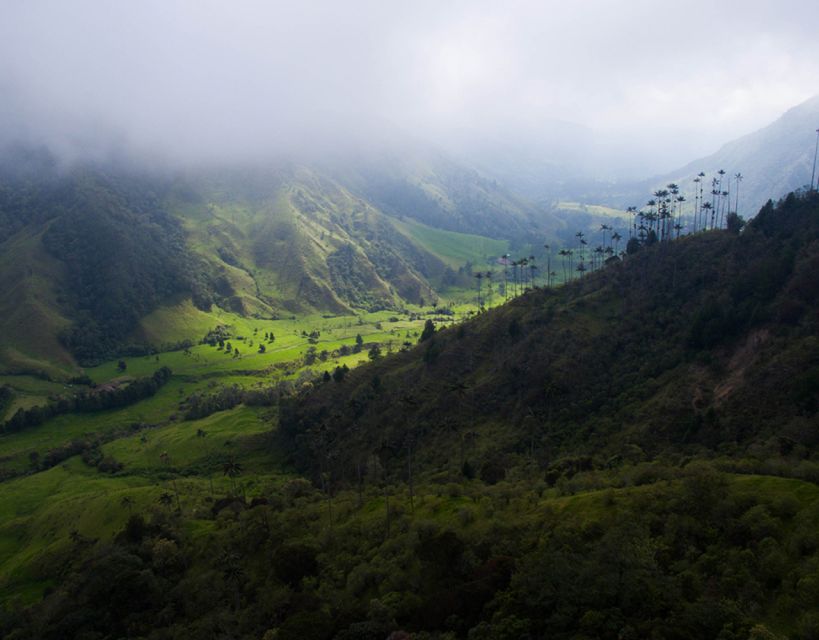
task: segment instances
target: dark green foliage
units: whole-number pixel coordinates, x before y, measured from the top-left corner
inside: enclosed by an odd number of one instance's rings
[[[662,468],[667,481],[580,497],[570,503],[541,499],[526,481],[499,489],[462,484],[486,527],[448,526],[396,512],[393,533],[387,536],[364,513],[340,515],[331,532],[310,520],[323,509],[324,498],[316,492],[282,490],[273,509],[262,501],[235,519],[223,519],[206,541],[159,505],[152,516],[133,514],[111,543],[92,545],[81,535],[64,561],[65,581],[46,596],[42,606],[7,611],[0,621],[0,634],[17,639],[82,637],[209,638],[214,627],[241,629],[244,637],[262,638],[270,628],[286,638],[379,638],[449,632],[458,638],[722,638],[749,639],[753,626],[775,620],[790,626],[795,640],[814,637],[818,547],[815,533],[816,505],[783,494],[757,495],[741,481],[730,480],[707,465],[692,464],[682,468]],[[609,478],[615,483],[625,481],[626,475]]]
[[[78,535],[70,556],[55,561],[64,580],[38,606],[8,610],[0,620],[0,635],[12,638],[114,637],[175,638],[406,638],[407,634],[480,640],[535,638],[635,638],[744,640],[785,636],[800,640],[816,637],[819,552],[816,487],[798,481],[724,473],[800,476],[819,482],[817,407],[819,403],[819,310],[815,280],[819,249],[819,196],[807,195],[772,208],[738,235],[722,231],[642,247],[624,261],[559,290],[533,291],[505,306],[482,314],[462,330],[440,329],[414,348],[349,372],[342,368],[307,392],[280,400],[277,444],[323,491],[303,479],[268,484],[268,494],[250,503],[231,498],[237,513],[222,512],[208,529],[188,521],[153,500],[154,515],[129,521],[114,543],[93,545]],[[191,403],[202,408],[241,400],[233,389]],[[95,446],[79,450],[96,461]],[[118,583],[103,590],[103,576]]]
[[[186,250],[183,231],[178,221],[162,209],[154,190],[163,186],[158,180],[91,169],[78,169],[65,173],[53,171],[43,162],[43,172],[26,173],[25,179],[8,171],[0,171],[0,243],[27,226],[35,230],[43,229],[42,242],[46,249],[64,264],[67,280],[61,295],[65,311],[74,322],[62,335],[62,340],[82,365],[91,365],[127,351],[129,334],[136,328],[139,318],[152,310],[169,295],[188,292],[205,307],[213,298],[207,270]]]
[[[10,386],[3,384],[5,385],[0,386],[0,416],[4,415],[8,407],[11,403],[14,397],[14,394]]]
[[[171,378],[171,370],[167,367],[161,367],[153,375],[137,379],[120,386],[106,386],[76,393],[69,397],[61,397],[44,406],[36,406],[26,410],[20,409],[2,425],[0,432],[15,432],[30,426],[35,426],[54,416],[74,412],[94,412],[124,407],[154,395]]]
[[[430,318],[425,321],[424,327],[421,334],[419,338],[419,342],[423,342],[430,339],[434,335],[435,331],[435,327],[434,323]]]
[[[334,462],[336,477],[352,480],[355,461],[384,450],[393,469],[404,469],[406,450],[399,445],[412,435],[430,470],[467,446],[464,433],[471,432],[469,462],[491,481],[500,477],[488,469],[503,465],[500,452],[515,456],[526,452],[545,470],[567,453],[599,454],[596,466],[636,445],[649,457],[668,450],[694,452],[704,449],[734,452],[767,450],[784,425],[816,419],[819,306],[815,273],[819,255],[819,194],[788,198],[776,209],[765,210],[738,236],[721,230],[643,248],[625,261],[556,291],[536,290],[473,320],[466,331],[444,330],[433,333],[431,322],[426,325],[421,345],[375,366],[381,383],[377,394],[368,384],[374,374],[361,369],[351,372],[343,390],[333,384],[300,398],[280,416],[280,433],[290,451],[301,449],[315,425],[331,426],[333,449],[325,454]],[[474,410],[464,410],[464,399],[449,391],[456,380],[469,388]],[[492,441],[483,429],[504,424],[502,442]],[[316,460],[301,468],[314,474]],[[407,396],[420,400],[412,405],[401,402]],[[310,456],[294,455],[303,464]]]

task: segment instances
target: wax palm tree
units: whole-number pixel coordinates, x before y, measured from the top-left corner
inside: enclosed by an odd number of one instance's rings
[[[603,261],[604,249],[602,245],[598,245],[594,250],[594,256],[596,259],[598,269],[602,267]],[[594,269],[594,262],[593,264],[593,271]]]
[[[656,217],[655,212],[655,208],[657,205],[657,201],[654,199],[650,199],[646,204],[649,208],[649,210],[645,216],[644,215],[645,219],[649,221],[649,231],[653,230],[653,224]]]
[[[508,295],[508,271],[509,259],[510,255],[508,253],[503,255],[502,260],[504,267],[504,292],[505,300],[509,301],[508,300],[509,296]]]
[[[606,232],[612,229],[611,228],[608,224],[600,224],[600,229],[602,237],[602,246],[606,246]]]
[[[223,575],[225,582],[233,587],[234,595],[234,611],[238,611],[240,605],[241,585],[245,578],[245,574],[239,562],[240,558],[237,554],[227,552],[221,557],[220,561],[223,566]]]
[[[631,220],[629,224],[629,238],[636,236],[637,222],[637,207],[633,206],[629,206],[626,210],[631,216]]]
[[[163,506],[168,507],[172,506],[173,502],[173,495],[166,491],[159,496],[158,500]]]
[[[710,211],[710,229],[714,230],[716,217],[719,209],[717,197],[720,195],[721,191],[719,187],[719,181],[715,176],[712,180],[712,186],[711,195],[712,197]]]
[[[551,249],[549,244],[544,244],[544,249],[546,250],[547,264],[547,288],[551,288],[552,284],[551,256]]]
[[[720,216],[719,223],[719,228],[723,228],[723,223],[728,214],[728,210],[730,206],[730,191],[726,190],[722,192],[723,204]]]
[[[487,282],[488,296],[488,304],[491,308],[493,291],[492,288],[492,274],[491,270],[484,273],[484,278]]]
[[[228,476],[231,481],[232,490],[234,495],[236,494],[235,483],[235,478],[242,474],[242,466],[231,456],[223,465],[223,475]]]
[[[702,205],[703,213],[703,217],[705,221],[705,225],[706,225],[705,229],[707,229],[707,226],[709,214],[711,214],[711,217],[713,220],[713,216],[711,213],[713,208],[713,204],[706,202]]]
[[[477,279],[478,293],[478,299],[477,299],[479,307],[483,307],[482,298],[482,281],[484,276],[482,272],[479,272],[473,276]]]
[[[177,509],[181,514],[181,505],[179,493],[175,480],[175,476],[172,476],[171,479],[172,484],[176,498],[177,505]],[[170,466],[170,459],[169,455],[166,450],[160,453],[160,459],[165,466]]]
[[[739,209],[738,205],[739,199],[739,190],[740,184],[743,179],[743,175],[739,172],[734,175],[736,183],[735,206],[735,213],[739,214]]]
[[[567,249],[561,249],[557,254],[562,258],[561,262],[563,274],[563,283],[567,282],[566,267],[566,263],[569,255]]]
[[[534,255],[530,255],[528,259],[530,275],[530,280],[532,288],[536,287],[535,278],[535,274],[537,270],[536,259]]]
[[[616,255],[618,253],[619,243],[622,238],[622,236],[616,231],[615,230],[611,237],[614,247],[614,251]]]
[[[520,289],[522,294],[526,290],[527,286],[527,271],[526,267],[528,266],[529,262],[528,258],[524,257],[517,261],[520,269],[520,283],[521,281]]]
[[[724,208],[724,198],[726,194],[723,190],[722,185],[724,176],[726,175],[726,171],[724,169],[720,169],[717,173],[719,177],[717,183],[717,194],[718,200],[716,213],[718,224],[717,226],[721,228],[722,212]]]

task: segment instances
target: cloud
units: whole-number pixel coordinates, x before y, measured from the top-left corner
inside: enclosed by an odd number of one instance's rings
[[[214,1],[76,2],[6,0],[0,25],[0,128],[6,138],[26,135],[81,154],[123,144],[173,155],[230,157],[295,148],[337,130],[364,132],[370,119],[389,121],[406,130],[437,137],[454,127],[483,131],[536,128],[556,119],[577,122],[598,131],[625,136],[663,132],[682,144],[716,144],[767,123],[784,110],[819,91],[819,43],[811,27],[819,22],[819,4],[807,1],[724,3],[591,0],[580,2],[385,2],[381,1],[311,2]]]

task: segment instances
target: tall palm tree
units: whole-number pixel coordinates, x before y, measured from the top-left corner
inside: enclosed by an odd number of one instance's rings
[[[620,233],[616,231],[612,234],[611,239],[614,245],[614,251],[617,255],[619,246],[619,242],[622,238],[623,237],[619,234]]]
[[[478,293],[478,298],[477,300],[479,308],[482,308],[484,306],[482,302],[482,281],[484,276],[482,272],[479,272],[473,276],[477,279]]]
[[[736,182],[735,206],[735,213],[739,215],[739,209],[738,205],[739,199],[739,187],[741,182],[744,178],[740,172],[737,172],[734,177]]]
[[[603,256],[605,251],[602,245],[598,245],[594,250],[593,254],[596,259],[598,269],[602,268],[604,259]],[[594,262],[593,264],[593,271],[594,269]]]
[[[608,224],[600,224],[600,229],[602,237],[602,246],[606,246],[606,232],[612,229],[611,228]]]
[[[650,199],[646,204],[649,208],[649,210],[645,217],[649,222],[649,231],[653,230],[653,224],[656,217],[655,212],[655,208],[657,205],[657,201],[654,199]]]
[[[179,493],[175,480],[175,476],[172,476],[171,479],[172,484],[176,498],[177,506],[178,511],[181,513],[181,504],[180,500]],[[170,464],[170,459],[169,455],[166,451],[161,452],[159,457],[164,465],[169,466]]]
[[[233,494],[235,495],[236,491],[235,486],[235,478],[242,474],[242,466],[231,456],[223,465],[223,475],[230,477]]]
[[[507,302],[509,298],[508,291],[508,271],[509,259],[510,255],[508,253],[503,255],[502,260],[504,267],[504,293],[505,299]]]
[[[703,217],[705,221],[705,225],[704,229],[707,229],[707,225],[709,213],[713,210],[713,206],[710,202],[706,202],[702,205],[703,213]],[[713,215],[711,215],[711,216],[713,220]]]
[[[546,283],[547,288],[551,288],[552,284],[551,256],[551,249],[549,244],[544,244],[544,249],[546,250],[547,264],[547,285]]]
[[[557,254],[563,259],[561,260],[563,275],[563,283],[567,283],[566,264],[569,253],[566,249],[561,249]]]
[[[239,563],[240,557],[234,553],[225,553],[220,560],[223,565],[223,576],[226,583],[233,585],[234,595],[234,611],[238,611],[240,605],[241,589],[241,585],[245,578],[245,574]]]
[[[488,298],[488,304],[491,308],[492,302],[492,297],[493,293],[492,284],[492,275],[493,275],[491,271],[488,271],[483,275],[487,282]]]
[[[527,267],[529,263],[528,257],[522,257],[518,262],[519,267],[520,271],[520,290],[522,294],[527,288]]]
[[[675,225],[675,229],[677,229],[677,238],[679,238],[680,230],[684,227],[683,214],[683,205],[686,201],[686,197],[682,195],[678,195],[676,199],[677,205],[677,220]]]
[[[721,223],[722,215],[724,208],[724,198],[726,194],[722,187],[724,177],[726,173],[725,169],[720,169],[717,173],[719,177],[717,187],[718,192],[717,194],[718,198],[717,207],[717,225],[720,229],[722,225]]]
[[[631,216],[631,220],[629,228],[629,238],[636,236],[637,222],[637,207],[633,206],[629,206],[626,210]]]
[[[666,239],[671,240],[671,235],[672,225],[676,222],[678,203],[677,197],[679,194],[679,186],[675,183],[669,183],[667,186],[666,196],[668,213],[664,231],[665,233]]]
[[[158,500],[163,506],[170,507],[173,503],[173,495],[168,492],[164,492],[159,496]]]
[[[535,274],[537,270],[536,259],[534,255],[530,255],[528,259],[529,266],[531,287],[535,288],[536,285],[535,280]]]

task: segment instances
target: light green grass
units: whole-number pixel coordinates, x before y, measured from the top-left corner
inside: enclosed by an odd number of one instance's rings
[[[628,219],[631,216],[625,211],[600,205],[592,205],[574,202],[562,201],[557,204],[557,209],[567,211],[578,211],[601,217],[607,217]]]
[[[509,245],[508,241],[489,238],[484,236],[447,231],[430,227],[418,222],[406,219],[393,222],[397,228],[423,248],[439,258],[446,264],[456,270],[468,262],[478,265],[484,265],[489,257],[500,257],[507,252]]]

